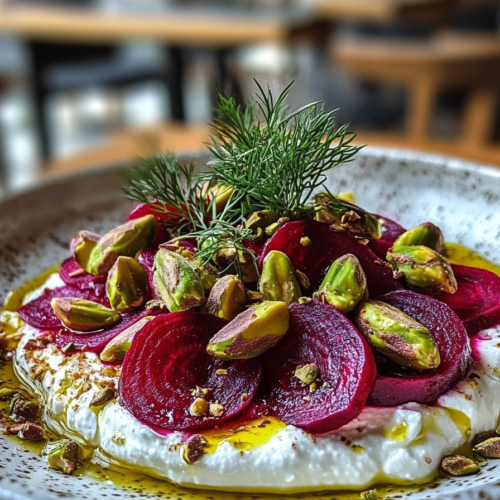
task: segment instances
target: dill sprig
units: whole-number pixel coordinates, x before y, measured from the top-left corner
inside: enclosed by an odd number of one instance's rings
[[[221,97],[217,109],[217,118],[212,127],[212,141],[209,147],[213,157],[209,164],[212,170],[201,176],[205,179],[216,179],[217,183],[233,186],[236,193],[241,193],[241,202],[237,208],[245,218],[256,210],[269,209],[296,220],[309,215],[315,210],[309,205],[313,193],[324,185],[327,179],[326,172],[340,164],[350,161],[361,147],[352,144],[356,134],[348,132],[348,125],[336,128],[335,117],[337,110],[327,111],[321,102],[311,103],[293,112],[285,103],[291,84],[275,100],[270,89],[265,90],[256,82],[259,89],[256,104],[242,109],[233,98]]]
[[[129,198],[154,205],[152,209],[168,214],[166,223],[179,237],[191,237],[199,239],[197,257],[204,263],[208,262],[217,250],[229,246],[240,252],[246,252],[245,241],[254,235],[244,225],[248,217],[257,210],[271,210],[283,217],[298,219],[313,216],[315,209],[311,202],[313,194],[320,189],[325,190],[326,171],[351,160],[361,147],[352,144],[355,134],[348,131],[348,125],[337,127],[335,120],[337,110],[328,111],[322,102],[313,102],[292,112],[286,102],[292,83],[275,99],[270,89],[264,90],[256,80],[258,88],[256,100],[242,107],[231,97],[220,95],[216,111],[216,118],[211,126],[211,138],[208,148],[212,155],[208,171],[195,174],[193,165],[181,165],[172,155],[158,155],[146,160],[137,167],[126,191]],[[231,197],[222,210],[217,211],[216,198],[218,188],[231,189]]]
[[[195,230],[200,230],[207,227],[206,221],[212,214],[214,202],[209,199],[208,192],[203,183],[194,173],[194,164],[184,165],[178,162],[174,156],[165,154],[158,154],[144,160],[133,170],[128,186],[125,191],[129,198],[152,205],[154,211],[168,215],[164,220],[165,227],[174,230],[178,235],[186,234]]]

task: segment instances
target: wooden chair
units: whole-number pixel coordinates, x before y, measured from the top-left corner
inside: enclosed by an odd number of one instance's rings
[[[335,61],[356,77],[373,82],[403,86],[408,89],[410,96],[410,104],[407,119],[407,134],[409,139],[419,143],[429,137],[431,123],[438,93],[443,90],[460,88],[467,90],[467,98],[462,118],[461,135],[457,144],[460,148],[473,150],[484,146],[492,137],[497,115],[500,86],[500,37],[444,34],[423,42],[362,40],[338,42],[332,50]]]

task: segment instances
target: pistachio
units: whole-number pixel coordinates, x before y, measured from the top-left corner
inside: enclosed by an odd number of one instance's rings
[[[27,401],[20,397],[16,397],[10,402],[9,409],[11,417],[17,419],[36,420],[37,416],[38,416],[39,406],[37,403],[31,401]]]
[[[144,305],[147,299],[147,284],[148,280],[146,272],[139,263],[130,257],[119,256],[109,273],[107,284],[107,294],[112,308],[118,312],[128,312]]]
[[[430,222],[426,222],[416,226],[412,229],[405,232],[398,237],[394,243],[394,246],[401,246],[399,245],[408,246],[423,245],[441,254],[442,254],[444,243],[443,235],[439,227]]]
[[[269,210],[263,210],[252,213],[247,220],[245,225],[247,229],[264,229],[271,224],[277,222],[279,218],[279,214],[273,211]]]
[[[251,304],[255,304],[264,301],[264,296],[262,293],[250,290],[247,290],[246,293],[247,297],[247,301]]]
[[[360,493],[360,500],[381,500],[381,497],[378,496],[376,490],[372,489],[374,490],[368,490]]]
[[[304,384],[309,385],[315,382],[319,376],[319,368],[314,364],[305,364],[307,365],[299,366],[295,371],[295,377],[300,380]]]
[[[470,475],[474,474],[479,472],[479,467],[478,463],[474,460],[470,458],[460,455],[456,455],[452,456],[448,456],[443,458],[441,462],[441,469],[446,473],[452,476],[458,477]]]
[[[474,447],[479,444],[491,438],[500,437],[497,432],[493,431],[485,431],[487,432],[482,432],[475,435],[472,441],[472,446]]]
[[[95,275],[105,275],[113,266],[119,256],[126,256],[135,258],[142,249],[151,245],[156,237],[157,227],[157,219],[152,215],[148,215],[141,218],[130,221],[112,230],[99,240],[89,255],[87,262],[77,263],[89,273]]]
[[[300,238],[300,242],[301,246],[306,247],[310,246],[312,242],[311,241],[309,237],[305,236]]]
[[[300,297],[298,301],[299,304],[302,305],[307,305],[311,303],[313,299],[312,299],[309,297]]]
[[[0,401],[5,401],[11,399],[16,393],[17,392],[13,389],[8,387],[5,387],[0,389]]]
[[[173,312],[192,309],[205,304],[205,289],[201,281],[198,271],[192,262],[178,254],[160,247],[155,257],[154,284],[158,294],[165,303],[170,311]]]
[[[210,403],[209,407],[209,411],[210,415],[214,417],[221,417],[224,411],[224,407],[221,405],[217,403]]]
[[[116,397],[115,391],[110,387],[105,387],[98,392],[93,398],[90,403],[90,407],[101,407],[112,400]]]
[[[326,275],[318,291],[314,295],[314,297],[324,303],[328,303],[344,314],[353,310],[362,298],[367,297],[367,279],[362,267],[357,257],[352,254],[347,254],[334,261]]]
[[[88,268],[90,257],[97,244],[101,238],[97,235],[88,231],[80,231],[75,239],[73,239],[70,246],[73,257],[77,263],[84,271]]]
[[[123,360],[127,351],[129,350],[133,339],[137,332],[139,332],[146,324],[148,322],[153,319],[153,316],[147,316],[132,325],[113,338],[104,348],[100,355],[101,360],[109,363]]]
[[[209,263],[202,265],[199,260],[195,259],[193,262],[197,268],[199,273],[200,279],[205,289],[208,293],[213,287],[217,281],[218,277],[218,272],[216,268]]]
[[[231,275],[227,275],[217,281],[210,293],[206,303],[203,309],[203,312],[223,318],[229,321],[233,319],[244,310],[244,306],[246,301],[246,295],[244,286],[237,276]]]
[[[245,359],[258,356],[277,343],[289,328],[289,313],[285,303],[277,301],[265,301],[244,311],[223,328],[211,339],[206,351],[213,356],[222,359]]]
[[[311,285],[310,281],[306,274],[299,270],[296,270],[295,272],[297,280],[298,284],[299,283],[300,287],[303,292],[307,292],[310,289]]]
[[[260,292],[263,294],[266,300],[275,301],[283,301],[288,305],[293,302],[297,302],[301,295],[301,290],[296,278],[295,271],[291,263],[286,254],[273,250],[268,253],[265,258],[263,264],[262,273],[259,285]]]
[[[374,348],[399,365],[421,370],[433,369],[440,365],[440,355],[436,345],[428,330],[422,325],[399,310],[385,303],[374,300],[360,302],[356,312],[355,320],[359,330]]]
[[[31,422],[25,422],[22,426],[17,435],[20,439],[30,441],[35,441],[40,440],[44,438],[44,432],[42,427],[38,425]]]
[[[275,222],[266,227],[264,231],[266,235],[266,236],[271,237],[279,228],[279,226],[277,222]]]
[[[207,414],[209,409],[209,405],[207,401],[200,397],[195,399],[195,401],[191,404],[190,409],[191,414],[200,417],[202,417]]]
[[[232,242],[228,241],[225,246],[217,250],[214,255],[214,259],[219,268],[225,272],[229,272],[233,274],[237,274],[238,267],[240,272],[243,283],[249,283],[257,281],[258,277],[258,273],[255,260],[251,253],[240,249],[237,250]]]
[[[379,220],[375,216],[364,210],[360,207],[343,199],[334,196],[329,193],[320,193],[315,196],[316,219],[323,222],[333,225],[347,231],[352,235],[372,239],[380,239],[382,234],[381,226]]]
[[[207,447],[208,443],[205,437],[201,435],[197,434],[189,438],[181,449],[181,457],[187,464],[192,465],[201,459],[206,453],[205,448]]]
[[[47,454],[47,461],[50,468],[61,471],[64,474],[71,475],[77,467],[80,454],[80,446],[73,440],[64,439],[50,444]]]
[[[217,186],[216,185],[215,204],[217,213],[221,213],[224,209],[229,201],[234,191],[233,187],[222,184]]]
[[[346,201],[350,203],[355,204],[355,195],[351,192],[339,192],[336,197],[341,200]]]
[[[53,298],[51,301],[51,306],[54,312],[64,325],[73,330],[81,332],[93,331],[112,326],[121,321],[121,316],[112,310],[107,308],[100,304],[87,300],[76,298],[64,297],[66,298]]]
[[[397,278],[404,276],[406,281],[409,286],[424,290],[430,293],[439,293],[443,292],[452,294],[457,291],[457,283],[452,269],[449,263],[437,252],[425,246],[420,245],[410,246],[398,245],[389,250],[386,257],[394,272],[394,276]]]
[[[474,452],[485,458],[496,459],[500,459],[500,437],[492,437],[478,444],[474,448]]]

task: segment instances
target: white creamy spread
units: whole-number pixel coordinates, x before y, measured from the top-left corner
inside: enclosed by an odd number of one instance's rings
[[[25,334],[16,352],[15,364],[17,373],[23,381],[39,394],[45,407],[45,420],[54,430],[98,449],[111,459],[123,465],[139,468],[182,485],[248,491],[292,492],[347,488],[363,489],[380,482],[417,483],[427,481],[436,472],[442,457],[459,449],[477,433],[495,429],[500,411],[500,327],[483,331],[475,342],[475,352],[479,355],[470,377],[445,394],[432,406],[411,403],[392,408],[365,408],[358,418],[331,434],[314,438],[294,426],[283,427],[262,445],[242,452],[227,441],[221,442],[214,453],[208,454],[192,465],[185,464],[180,453],[183,434],[176,431],[162,436],[141,423],[114,400],[98,411],[90,409],[90,402],[103,385],[117,383],[119,374],[112,368],[104,367],[94,353],[83,353],[72,357],[63,356],[53,345],[32,354],[22,348],[37,331],[24,325]],[[51,365],[40,383],[30,374],[33,364]],[[39,290],[61,286],[57,275],[52,277]],[[72,380],[73,373],[84,375],[82,379]],[[28,300],[38,296],[33,292]],[[73,383],[68,387],[68,377]]]

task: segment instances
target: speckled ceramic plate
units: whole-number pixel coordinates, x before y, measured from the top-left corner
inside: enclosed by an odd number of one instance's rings
[[[448,241],[463,243],[493,260],[500,262],[500,170],[437,157],[389,150],[365,149],[356,160],[333,171],[329,183],[332,191],[353,191],[362,206],[380,214],[390,215],[409,228],[420,222],[430,220],[441,227]],[[33,190],[4,201],[0,205],[0,298],[5,297],[7,293],[63,259],[68,253],[68,243],[77,230],[85,228],[100,234],[122,222],[130,204],[119,191],[124,179],[116,168],[103,168],[48,183]],[[119,498],[128,499],[150,496],[140,485],[124,490],[106,481],[95,481],[86,476],[67,477],[47,470],[43,459],[20,447],[20,443],[0,436],[0,500],[49,500],[67,498],[82,500]],[[395,488],[387,498],[435,499],[500,499],[500,487],[494,485],[500,482],[500,461],[490,461],[478,476],[438,482],[404,493]],[[155,498],[192,498],[188,490],[179,490],[166,484],[150,497]],[[204,493],[194,496],[199,500],[225,497],[235,499],[241,496]],[[195,161],[202,167],[205,158],[198,154]],[[326,498],[336,498],[330,493]],[[318,498],[315,494],[306,498]]]

